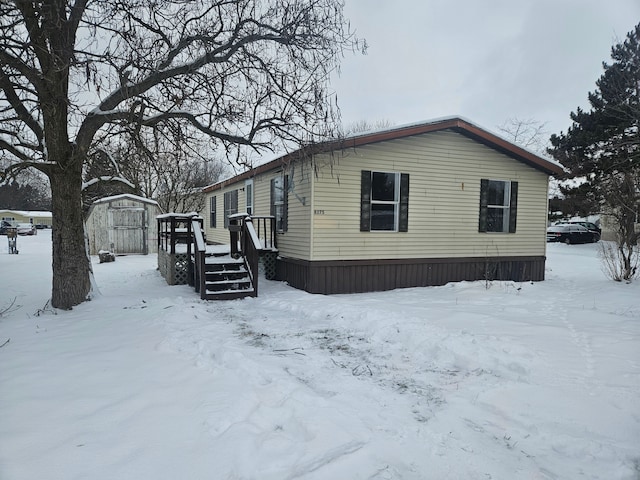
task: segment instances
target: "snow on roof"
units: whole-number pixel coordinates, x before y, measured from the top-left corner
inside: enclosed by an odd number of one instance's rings
[[[0,214],[6,213],[10,213],[26,217],[36,217],[51,218],[53,214],[49,211],[27,211],[7,209],[1,209]]]
[[[196,219],[201,218],[197,212],[179,213],[174,212],[170,212],[170,213],[161,214],[156,216],[157,219],[169,218],[173,217],[180,218],[189,218]]]
[[[155,205],[159,205],[157,201],[131,194],[120,194],[115,196],[104,197],[95,201],[94,204],[105,203],[118,200],[125,199],[133,200]]]
[[[509,143],[514,145],[531,154],[539,157],[561,168],[564,168],[561,163],[552,158],[521,145],[506,137],[502,134],[498,133],[491,129],[485,127],[461,115],[440,117],[422,121],[413,122],[396,126],[386,127],[379,129],[375,129],[350,136],[350,138],[355,138],[383,133],[389,133],[398,130],[402,130],[429,125],[436,125],[441,123],[445,123],[457,120],[463,121],[476,128],[484,131]]]

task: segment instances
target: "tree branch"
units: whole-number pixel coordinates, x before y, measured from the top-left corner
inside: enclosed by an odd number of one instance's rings
[[[16,113],[19,119],[27,125],[34,134],[41,144],[44,136],[41,125],[32,117],[15,91],[14,86],[4,71],[0,69],[0,87],[4,92],[7,100]]]

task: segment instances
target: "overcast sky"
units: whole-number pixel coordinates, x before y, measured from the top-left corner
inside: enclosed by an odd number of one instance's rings
[[[571,125],[569,114],[579,106],[588,108],[587,93],[595,89],[595,82],[603,72],[602,62],[610,60],[610,46],[625,39],[627,34],[640,20],[640,0],[346,0],[345,12],[358,36],[366,38],[369,47],[367,56],[348,55],[343,59],[341,74],[332,80],[345,125],[361,120],[371,121],[386,120],[398,125],[447,116],[461,115],[494,132],[510,118],[529,119],[545,123],[549,134],[564,131]]]

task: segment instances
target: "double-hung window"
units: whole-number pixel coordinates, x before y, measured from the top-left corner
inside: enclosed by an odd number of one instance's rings
[[[362,170],[361,175],[361,214],[360,231],[381,231],[404,232],[408,231],[408,211],[409,175],[395,172],[377,172]]]
[[[238,213],[238,190],[233,190],[224,193],[224,227],[228,229],[229,223],[229,216]]]
[[[252,179],[245,181],[245,197],[246,211],[249,215],[253,215],[253,205],[254,199],[253,201],[254,196],[253,187],[254,184]]]
[[[503,181],[499,180],[481,179],[480,205],[479,228],[479,232],[492,232],[515,233],[516,229],[516,223],[518,182]]]
[[[216,196],[212,196],[211,198],[210,196],[210,228],[216,228]]]
[[[275,224],[276,232],[283,233],[287,231],[288,227],[288,175],[279,175],[271,180],[270,188],[271,188],[270,196],[271,200],[271,214],[275,219]]]

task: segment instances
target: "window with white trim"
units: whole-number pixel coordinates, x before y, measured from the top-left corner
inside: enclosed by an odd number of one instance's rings
[[[276,232],[283,233],[287,231],[288,227],[288,175],[279,175],[271,180],[271,214],[275,219],[275,224]]]
[[[245,180],[245,188],[246,212],[250,215],[254,214],[253,213],[254,191],[253,186],[254,186],[253,179]]]
[[[515,233],[516,227],[517,195],[518,187],[518,182],[512,182],[499,180],[481,179],[479,232],[492,232]]]
[[[211,198],[210,196],[210,228],[216,228],[216,196],[212,196]]]
[[[229,216],[238,213],[238,190],[233,190],[224,193],[224,227],[228,229],[229,223]]]
[[[395,172],[376,172],[363,170],[361,180],[361,231],[381,231],[404,232],[408,231],[408,207],[409,185],[409,175]]]

